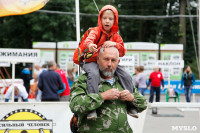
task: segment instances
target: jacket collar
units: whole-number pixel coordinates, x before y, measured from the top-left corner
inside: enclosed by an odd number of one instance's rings
[[[102,84],[106,82],[108,82],[100,76],[99,83],[103,83]],[[118,77],[115,75],[113,76],[114,80],[114,84],[117,80],[118,82]]]

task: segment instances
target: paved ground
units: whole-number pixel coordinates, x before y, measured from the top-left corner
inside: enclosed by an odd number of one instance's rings
[[[148,109],[144,125],[143,133],[200,133],[200,115],[198,111],[181,111],[176,108],[159,108],[158,111],[158,115],[152,115],[152,109]],[[181,102],[185,102],[185,98],[184,95],[181,95],[180,100]],[[161,101],[165,102],[165,95],[162,95],[161,97]],[[195,101],[199,101],[197,100],[200,99],[200,95],[196,95],[195,100]],[[172,99],[169,101],[174,102]],[[146,97],[149,98],[148,94]]]
[[[200,133],[200,115],[198,111],[185,111],[183,112],[179,110],[176,108],[159,108],[158,111],[158,115],[152,115],[152,109],[148,109],[147,112],[143,130],[143,133]],[[136,119],[130,119],[129,122],[130,124],[131,122],[133,126],[139,127],[141,125],[137,125],[138,121],[132,121]],[[182,95],[180,97],[180,102],[185,102],[185,97],[186,96]],[[195,98],[195,102],[196,102],[200,99],[200,95],[196,95]],[[165,95],[161,95],[161,101],[164,102],[165,102]],[[70,120],[72,116],[72,113],[69,113],[68,120]],[[148,99],[150,95],[146,95],[147,100]],[[174,102],[172,98],[170,101],[170,102]],[[67,112],[71,112],[69,108]],[[68,129],[70,130],[69,126]],[[187,129],[187,130],[185,129],[186,127]],[[136,133],[138,132],[133,132]]]

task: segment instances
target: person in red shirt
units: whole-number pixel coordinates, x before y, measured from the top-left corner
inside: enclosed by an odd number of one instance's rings
[[[150,91],[150,95],[149,102],[152,103],[154,98],[154,93],[156,90],[156,102],[160,102],[160,88],[162,83],[162,90],[164,90],[164,81],[162,73],[159,71],[159,67],[155,67],[154,70],[155,71],[151,73],[149,79],[148,88]],[[151,88],[150,86],[151,84]]]
[[[61,70],[59,65],[57,63],[57,67],[55,71],[56,72],[60,75],[63,83],[64,83],[65,87],[65,88],[64,92],[63,92],[59,94],[60,96],[60,101],[69,101],[70,95],[70,89],[68,81],[66,76],[66,72],[63,70]]]

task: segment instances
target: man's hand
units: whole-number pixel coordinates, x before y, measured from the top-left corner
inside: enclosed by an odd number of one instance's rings
[[[119,98],[120,96],[120,91],[117,89],[113,88],[111,89],[106,91],[102,93],[101,94],[101,95],[104,101],[105,100],[114,100]]]
[[[120,100],[125,101],[127,101],[132,102],[134,99],[133,93],[132,95],[128,90],[123,90],[120,94]]]
[[[89,44],[89,46],[88,47],[90,52],[97,52],[98,51],[97,46],[96,44]]]
[[[150,90],[150,87],[148,87],[148,90]]]
[[[164,91],[164,87],[162,87],[162,91]]]
[[[182,87],[179,89],[182,90]]]
[[[104,42],[103,47],[107,48],[108,47],[112,47],[116,46],[116,42],[109,41],[105,41],[107,42]]]

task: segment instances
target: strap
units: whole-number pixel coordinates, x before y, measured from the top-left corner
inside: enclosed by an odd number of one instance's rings
[[[93,54],[93,52],[89,53],[87,53],[88,49],[85,49],[82,54],[81,57],[83,58],[80,58],[79,62],[80,66],[82,66],[86,63],[87,55],[89,54]],[[98,30],[100,31],[100,35],[98,35],[98,40],[96,44],[96,46],[99,42],[102,36],[103,32],[99,29]],[[97,26],[97,28],[98,28],[98,27]],[[89,34],[89,33],[88,32],[88,34]]]
[[[101,30],[100,36],[96,44],[96,46],[99,42],[102,36],[102,32]]]
[[[107,41],[111,39],[112,35],[108,38],[107,37]]]

